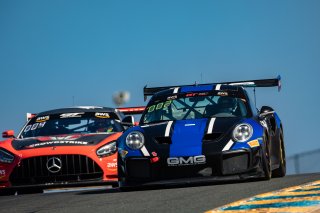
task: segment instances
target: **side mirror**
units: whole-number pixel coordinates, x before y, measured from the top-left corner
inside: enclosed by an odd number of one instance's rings
[[[122,121],[121,123],[125,126],[134,126],[135,122],[134,121],[134,117],[132,116],[126,116]]]
[[[14,138],[15,137],[14,134],[14,130],[6,130],[8,131],[4,131],[2,134],[2,137],[5,138]]]
[[[259,117],[260,119],[264,119],[265,117],[274,113],[274,112],[273,108],[272,108],[268,106],[262,106],[260,110]]]

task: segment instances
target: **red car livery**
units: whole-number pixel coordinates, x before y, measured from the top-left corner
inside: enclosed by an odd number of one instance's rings
[[[0,143],[0,189],[11,188],[23,188],[31,186],[35,186],[45,188],[53,187],[66,184],[71,185],[104,183],[117,184],[117,150],[116,141],[122,134],[125,128],[123,124],[129,125],[133,125],[134,121],[132,116],[125,117],[123,113],[132,114],[136,114],[143,111],[144,107],[138,108],[115,109],[103,107],[75,107],[52,110],[40,113],[29,119],[18,135],[14,138],[14,132],[11,130],[3,132],[3,137],[8,138]]]

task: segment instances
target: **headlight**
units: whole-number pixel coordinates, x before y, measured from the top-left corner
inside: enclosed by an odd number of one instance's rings
[[[3,163],[12,163],[14,160],[14,155],[3,149],[0,149],[0,162]]]
[[[244,123],[236,126],[233,132],[233,139],[238,142],[244,142],[251,138],[252,134],[253,134],[253,130],[251,125]]]
[[[109,143],[99,148],[96,152],[96,154],[100,157],[104,157],[114,154],[117,150],[116,142],[115,141],[110,143]]]
[[[131,149],[136,150],[141,149],[144,144],[144,137],[142,133],[138,131],[134,131],[130,133],[129,133],[126,138],[126,145]]]

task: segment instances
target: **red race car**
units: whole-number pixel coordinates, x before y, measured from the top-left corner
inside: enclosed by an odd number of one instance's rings
[[[38,114],[29,114],[28,121],[16,137],[13,130],[4,131],[2,135],[6,140],[0,142],[0,191],[6,194],[11,193],[35,192],[41,191],[45,188],[50,188],[65,185],[71,186],[74,185],[108,184],[117,185],[117,152],[116,141],[122,134],[126,126],[134,125],[134,120],[133,116],[126,116],[123,114],[141,114],[145,107],[121,108],[117,109],[102,107],[73,107],[53,110],[42,112]]]

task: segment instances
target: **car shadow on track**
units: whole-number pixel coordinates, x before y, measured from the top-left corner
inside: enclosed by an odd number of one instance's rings
[[[82,191],[75,194],[80,195],[99,194],[116,193],[122,193],[138,191],[162,190],[165,189],[179,189],[183,188],[200,187],[208,186],[232,184],[237,184],[255,182],[259,182],[264,180],[258,179],[249,179],[247,180],[241,180],[215,181],[196,183],[177,183],[158,185],[138,186],[122,189],[118,187],[102,190],[100,189],[98,190]]]

